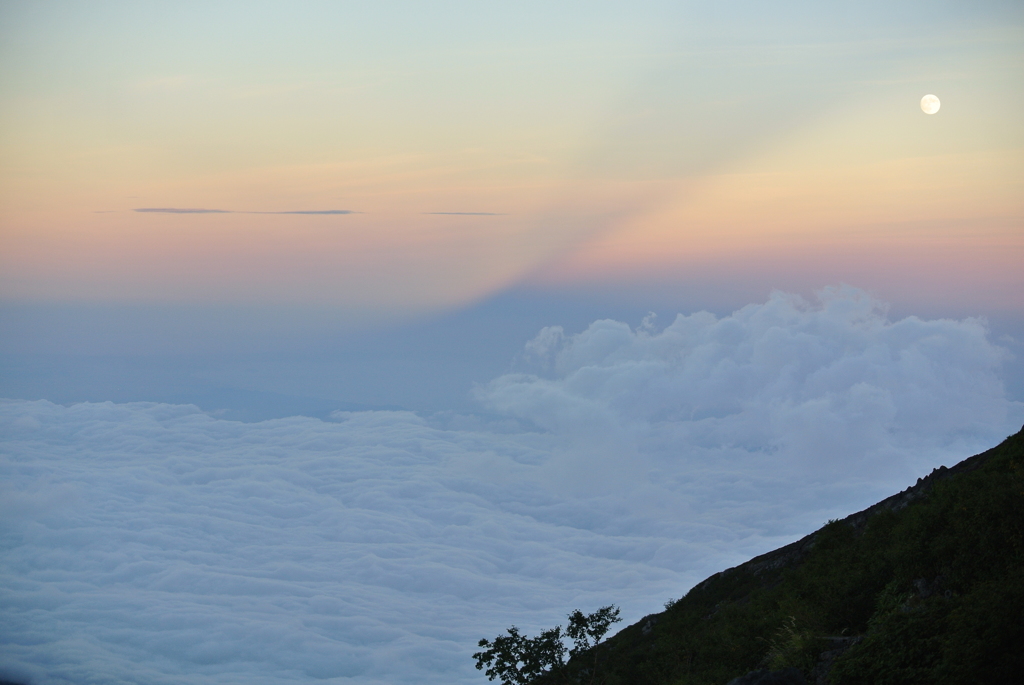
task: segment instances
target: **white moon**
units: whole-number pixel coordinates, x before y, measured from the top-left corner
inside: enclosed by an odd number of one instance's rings
[[[929,114],[934,114],[940,110],[940,101],[934,94],[926,94],[921,100],[921,108],[924,113]]]

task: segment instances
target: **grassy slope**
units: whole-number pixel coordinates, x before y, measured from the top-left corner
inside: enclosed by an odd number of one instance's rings
[[[807,538],[709,578],[667,609],[621,631],[600,648],[603,674],[608,685],[720,684],[757,668],[799,667],[812,682],[824,671],[835,685],[862,683],[1014,683],[1024,667],[1024,429],[996,447],[948,469],[940,469],[907,490],[841,521],[833,521]],[[850,646],[830,664],[821,660],[823,651]]]

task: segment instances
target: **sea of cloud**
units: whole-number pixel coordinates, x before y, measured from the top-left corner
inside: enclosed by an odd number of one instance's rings
[[[44,401],[7,400],[0,404],[0,676],[26,683],[271,683],[325,680],[342,683],[485,683],[470,659],[480,637],[492,637],[514,622],[529,633],[562,622],[567,611],[617,603],[629,622],[657,609],[709,574],[780,545],[911,484],[917,476],[987,448],[1021,427],[1024,407],[1008,399],[1000,380],[1008,354],[989,340],[981,320],[889,320],[884,307],[860,291],[834,288],[812,303],[782,293],[721,318],[703,312],[678,318],[662,329],[652,318],[636,329],[615,321],[597,321],[576,336],[548,327],[526,344],[515,372],[475,389],[482,413],[336,412],[329,422],[302,416],[250,424],[216,419],[189,405],[85,403],[65,407]]]

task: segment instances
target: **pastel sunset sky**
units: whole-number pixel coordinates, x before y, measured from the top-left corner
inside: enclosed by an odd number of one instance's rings
[[[314,303],[355,310],[410,314],[461,307],[514,286],[652,289],[712,283],[762,296],[773,287],[802,291],[842,281],[869,289],[891,302],[967,312],[1022,311],[1024,228],[1024,42],[1017,3],[870,3],[842,8],[816,3],[677,3],[382,3],[268,4],[8,4],[3,24],[0,162],[3,300],[10,302]],[[938,93],[943,108],[929,117],[917,105],[925,93]],[[223,209],[234,213],[159,213],[134,209]],[[273,214],[344,209],[353,214]]]
[[[1000,441],[1024,423],[1024,8],[1020,0],[705,1],[0,2],[0,680],[15,683],[481,685],[471,656],[479,642],[515,624],[529,635],[561,623],[570,611],[619,604],[626,626],[656,612],[709,575],[791,542]],[[922,111],[925,94],[940,98],[936,114]]]

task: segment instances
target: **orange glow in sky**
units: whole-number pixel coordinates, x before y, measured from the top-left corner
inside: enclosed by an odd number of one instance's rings
[[[967,22],[952,9],[937,14],[907,42],[908,15],[884,29],[864,17],[752,9],[744,21],[704,8],[654,3],[643,13],[593,8],[583,21],[571,10],[478,8],[458,14],[458,27],[420,9],[348,11],[315,3],[291,13],[271,6],[239,16],[222,7],[175,14],[166,9],[71,8],[59,15],[28,6],[5,8],[0,74],[0,299],[11,302],[296,302],[405,313],[458,306],[521,283],[545,286],[756,278],[765,286],[808,288],[845,280],[898,300],[950,300],[1018,311],[1024,306],[1024,237],[1023,32],[1018,15],[993,6]],[[919,110],[923,93],[942,97],[942,110],[931,117]],[[219,209],[223,214],[136,212],[138,208]],[[336,41],[333,27],[358,25],[349,41]],[[348,209],[345,215],[265,214]]]

